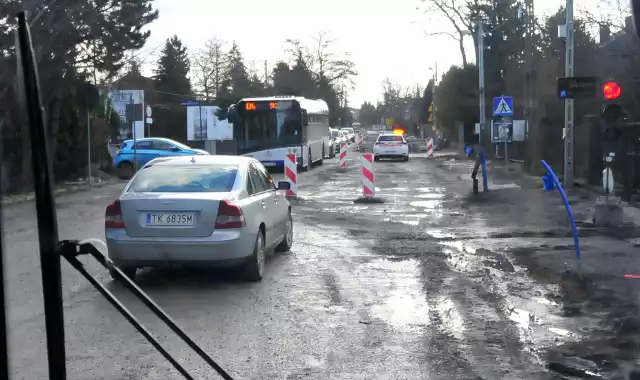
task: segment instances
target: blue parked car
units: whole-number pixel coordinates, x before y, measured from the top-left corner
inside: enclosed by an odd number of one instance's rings
[[[153,159],[161,157],[168,157],[190,155],[209,155],[209,153],[200,149],[195,149],[173,140],[164,138],[143,138],[135,140],[135,155],[137,159],[137,167],[139,168]],[[128,172],[127,174],[133,174],[134,164],[134,140],[126,140],[120,146],[117,154],[113,161],[113,167],[118,169],[122,172]]]

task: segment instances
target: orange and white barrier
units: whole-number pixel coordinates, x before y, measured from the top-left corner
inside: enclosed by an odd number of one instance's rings
[[[427,137],[427,158],[433,158],[434,149],[433,146],[433,138],[429,137]]]
[[[339,168],[344,169],[346,169],[347,165],[346,160],[347,151],[346,150],[346,145],[343,141],[340,145],[339,167]]]
[[[366,197],[371,197],[375,196],[375,182],[373,166],[373,154],[368,153],[361,156],[362,166],[361,168],[363,185],[363,195]]]
[[[285,157],[285,180],[290,183],[290,188],[287,192],[286,196],[297,196],[297,165],[296,154],[287,154]]]

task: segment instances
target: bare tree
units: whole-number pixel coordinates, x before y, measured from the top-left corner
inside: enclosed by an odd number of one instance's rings
[[[337,88],[338,84],[343,85],[348,85],[353,88],[354,83],[353,79],[357,74],[355,67],[355,63],[349,59],[349,54],[345,52],[338,52],[333,49],[334,40],[328,38],[326,32],[321,32],[313,38],[316,43],[312,51],[312,55],[311,64],[319,82],[324,83],[332,87]]]
[[[479,0],[421,0],[426,6],[425,13],[437,13],[446,17],[450,22],[454,30],[453,32],[449,31],[442,31],[430,33],[426,33],[426,36],[443,35],[449,36],[458,42],[460,52],[464,68],[468,65],[467,55],[464,46],[464,37],[468,35],[473,36],[474,28],[473,24],[478,15],[478,10],[480,6]]]
[[[289,62],[293,65],[304,65],[306,69],[311,69],[312,64],[313,66],[314,57],[306,46],[303,45],[299,39],[286,39],[285,42],[287,45],[284,51],[291,56],[291,61]]]
[[[388,77],[382,81],[383,92],[385,99],[385,104],[391,101],[396,100],[400,98],[403,91],[403,88],[397,80],[393,81]]]
[[[582,17],[591,31],[596,33],[598,32],[597,28],[600,26],[607,26],[613,31],[624,29],[627,22],[627,18],[631,16],[629,2],[628,0],[599,0],[594,10],[583,6],[578,9]]]
[[[209,101],[217,96],[226,71],[227,58],[224,49],[226,43],[215,37],[205,42],[204,47],[194,54],[192,58],[193,72],[192,82],[194,87],[203,97],[205,101]]]

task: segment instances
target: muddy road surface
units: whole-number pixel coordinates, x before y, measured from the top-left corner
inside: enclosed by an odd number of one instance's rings
[[[183,329],[237,379],[560,379],[570,375],[580,378],[625,378],[633,368],[635,340],[630,338],[620,348],[611,340],[626,333],[638,335],[634,323],[622,317],[633,312],[636,303],[611,296],[606,307],[603,294],[563,277],[563,267],[573,263],[572,241],[560,201],[552,194],[525,190],[521,182],[491,177],[491,193],[478,200],[470,196],[470,162],[443,157],[430,160],[422,154],[414,154],[408,162],[375,162],[377,194],[384,204],[354,204],[362,191],[358,153],[350,151],[347,171],[338,172],[336,158],[299,175],[299,199],[292,201],[294,216],[294,248],[288,253],[271,256],[262,283],[245,283],[236,279],[234,271],[161,271],[145,269],[137,275],[138,284],[179,323]],[[83,279],[64,262],[63,270],[69,379],[180,379],[179,374]],[[4,216],[12,379],[46,379],[44,323],[34,204],[24,203],[6,207]],[[58,198],[61,238],[103,237],[104,207],[116,197],[122,185],[115,184],[88,192]],[[197,378],[216,379],[216,375],[125,289],[112,282],[106,272],[85,259],[94,274],[124,301]],[[625,270],[622,257],[637,249],[634,230],[614,238],[585,226],[584,255],[592,257],[614,246],[618,259],[608,260],[607,276],[613,278]],[[584,260],[585,272],[598,273],[603,262]],[[640,284],[621,283],[632,294]]]

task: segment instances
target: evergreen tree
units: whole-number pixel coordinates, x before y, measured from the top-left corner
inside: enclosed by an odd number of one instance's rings
[[[156,68],[154,71],[154,78],[156,81],[156,90],[167,93],[159,97],[165,104],[177,104],[186,97],[188,98],[191,93],[191,85],[188,76],[190,65],[187,49],[176,35],[167,39]]]
[[[248,71],[245,65],[243,57],[237,45],[234,41],[230,50],[227,54],[228,69],[228,84],[230,87],[230,91],[237,99],[250,96],[250,81]]]
[[[190,66],[186,48],[177,36],[167,39],[163,48],[154,73],[154,80],[156,81],[157,99],[164,107],[159,107],[154,110],[153,134],[181,141],[186,141],[186,109],[178,107],[169,109],[165,106],[178,106],[181,101],[194,99],[191,93],[191,85],[187,76],[189,72]],[[184,126],[177,129],[176,126]]]

